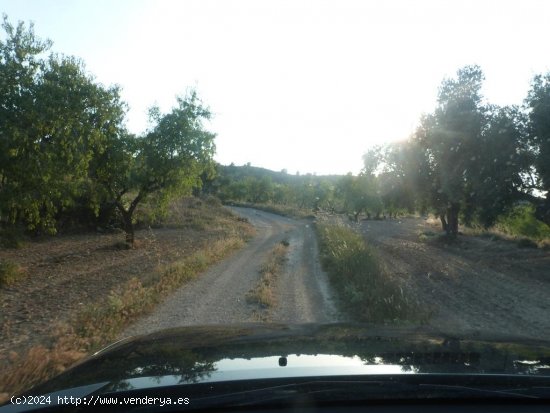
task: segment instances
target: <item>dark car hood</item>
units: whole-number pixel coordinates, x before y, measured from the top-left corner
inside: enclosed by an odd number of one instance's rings
[[[350,324],[302,325],[293,326],[260,324],[256,325],[213,326],[188,327],[166,330],[147,335],[125,339],[110,346],[56,378],[34,390],[42,394],[102,382],[106,391],[130,390],[148,387],[248,379],[260,379],[284,377],[313,377],[356,374],[361,375],[443,373],[477,374],[550,375],[550,344],[546,342],[493,336],[489,337],[475,336],[459,339],[416,328],[384,328]]]

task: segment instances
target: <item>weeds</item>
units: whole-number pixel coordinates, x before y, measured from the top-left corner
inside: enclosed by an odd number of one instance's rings
[[[539,241],[545,239],[545,238],[550,239],[550,227],[544,223],[538,220],[534,216],[534,207],[525,205],[515,207],[509,214],[499,219],[496,225],[496,228],[505,233],[512,236],[528,238]]]
[[[158,275],[146,285],[136,278],[132,279],[117,292],[112,292],[104,302],[89,306],[79,312],[73,324],[79,328],[75,331],[79,337],[89,339],[89,348],[93,349],[105,343],[113,340],[123,328],[138,317],[147,313],[166,296],[174,290],[197,276],[211,264],[221,259],[232,251],[241,247],[244,241],[238,239],[228,239],[218,241],[184,259],[160,269]]]
[[[377,322],[391,322],[413,320],[418,320],[424,317],[419,305],[407,296],[399,282],[391,277],[385,272],[372,248],[366,245],[361,236],[347,227],[323,224],[316,224],[319,239],[322,262],[331,282],[340,296],[342,306],[355,318],[360,321]]]
[[[3,372],[3,376],[0,384],[4,390],[21,391],[26,389],[30,384],[34,385],[44,381],[55,375],[60,373],[80,359],[85,356],[85,353],[72,349],[72,345],[67,346],[68,343],[60,340],[54,347],[49,349],[43,346],[34,346],[22,357],[15,353],[11,353],[9,357],[12,364],[8,370]],[[0,393],[0,403],[4,400],[8,400],[9,394],[7,393]]]
[[[422,242],[430,242],[434,240],[438,235],[438,234],[433,231],[427,230],[428,231],[423,231],[418,234],[419,240]]]
[[[12,285],[13,284],[20,279],[25,276],[25,271],[18,265],[10,261],[6,260],[0,260],[0,287]]]
[[[532,248],[534,249],[539,248],[543,250],[548,250],[550,245],[550,237],[546,237],[545,231],[538,234],[544,234],[545,238],[540,238],[539,236],[535,236],[538,232],[530,232],[531,235],[521,235],[521,233],[510,231],[505,231],[501,224],[488,229],[476,228],[467,228],[465,231],[467,235],[476,236],[493,241],[508,242],[515,243],[518,248]]]
[[[529,205],[517,206],[506,215],[498,219],[497,223],[489,229],[473,228],[467,230],[470,235],[477,235],[483,237],[487,237],[495,241],[500,241],[505,240],[515,242],[519,248],[538,248],[545,249],[546,245],[550,244],[550,227],[544,223],[536,219],[534,215],[534,207]]]
[[[261,278],[257,286],[249,291],[246,296],[247,302],[259,304],[265,308],[273,307],[276,303],[276,300],[274,290],[276,278],[286,258],[287,248],[289,244],[288,241],[284,240],[273,248],[266,261],[262,266],[260,270]]]

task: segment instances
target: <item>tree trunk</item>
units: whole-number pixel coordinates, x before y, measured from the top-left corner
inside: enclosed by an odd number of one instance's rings
[[[447,209],[447,234],[454,238],[456,238],[458,234],[458,218],[460,207],[458,203],[452,203]]]
[[[446,232],[448,235],[448,230],[449,226],[446,220],[445,215],[444,213],[440,213],[439,217],[442,225],[442,230]]]
[[[134,244],[134,230],[132,220],[132,215],[130,212],[124,211],[123,213],[122,211],[123,222],[125,234],[125,240],[128,247],[132,248]]]

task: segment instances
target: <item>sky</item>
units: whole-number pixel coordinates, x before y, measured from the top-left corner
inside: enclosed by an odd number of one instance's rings
[[[193,87],[215,115],[208,128],[216,133],[217,161],[223,164],[246,164],[295,173],[337,174],[358,173],[362,166],[362,155],[370,146],[407,138],[414,130],[422,114],[434,110],[439,85],[444,78],[453,76],[460,67],[469,64],[479,64],[485,73],[484,96],[492,103],[502,105],[523,103],[533,75],[550,71],[548,44],[550,37],[550,2],[530,0],[507,1],[503,0],[366,1],[342,0],[321,1],[289,0],[270,1],[254,0],[0,0],[0,12],[7,14],[10,21],[34,22],[36,34],[53,41],[53,51],[80,57],[97,81],[105,85],[119,84],[128,107],[127,126],[131,132],[140,133],[148,128],[147,109],[156,104],[166,113],[176,102],[175,98]]]

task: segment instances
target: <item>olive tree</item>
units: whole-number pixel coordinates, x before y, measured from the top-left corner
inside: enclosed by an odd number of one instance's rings
[[[112,137],[106,150],[98,160],[96,171],[97,180],[102,183],[109,198],[121,215],[126,235],[126,242],[131,246],[134,242],[134,229],[133,216],[138,205],[154,193],[163,203],[176,195],[190,194],[194,188],[200,187],[202,173],[210,169],[215,149],[214,140],[215,135],[204,128],[204,122],[210,119],[211,113],[202,103],[195,92],[191,91],[186,96],[177,98],[177,104],[168,114],[162,114],[157,107],[150,109],[150,118],[153,125],[147,133],[138,137],[124,133]]]
[[[544,196],[542,200],[540,196],[532,198],[536,206],[536,217],[550,226],[550,73],[544,75],[537,75],[533,80],[526,102],[526,108],[528,112],[528,129],[529,139],[533,155],[533,168],[529,176],[529,182],[528,189]]]
[[[73,204],[75,200],[90,184],[89,167],[94,155],[103,151],[109,136],[121,128],[125,108],[120,100],[118,87],[106,88],[96,83],[78,59],[50,53],[51,42],[41,40],[36,36],[32,24],[28,28],[21,22],[14,27],[5,16],[2,25],[6,37],[0,42],[0,221],[4,224],[24,223],[29,229],[39,229],[56,232],[56,214]]]

